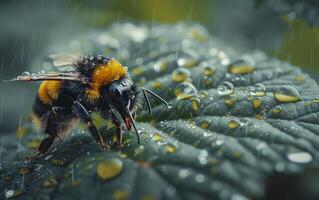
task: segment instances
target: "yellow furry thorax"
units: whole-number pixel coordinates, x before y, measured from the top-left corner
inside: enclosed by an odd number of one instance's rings
[[[94,102],[95,100],[99,99],[101,95],[100,92],[101,87],[109,84],[114,81],[118,80],[122,78],[128,74],[127,69],[127,67],[125,67],[114,59],[109,60],[105,65],[103,65],[96,67],[92,73],[92,81],[91,81],[89,89],[85,90],[86,96],[86,97],[90,102]]]

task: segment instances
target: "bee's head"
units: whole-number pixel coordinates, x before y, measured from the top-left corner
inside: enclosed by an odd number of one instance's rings
[[[149,94],[156,98],[162,102],[166,105],[169,105],[166,101],[159,96],[153,92],[145,88],[141,88],[137,89],[137,88],[133,83],[128,76],[114,82],[109,86],[106,98],[106,101],[110,104],[110,108],[116,112],[120,114],[128,130],[130,130],[133,125],[138,139],[138,143],[140,143],[139,135],[134,121],[135,113],[137,109],[137,96],[141,91],[147,103],[148,110],[151,115],[151,106],[147,94]]]
[[[108,100],[110,104],[111,108],[116,109],[121,116],[124,121],[127,128],[128,129],[130,129],[133,123],[133,119],[137,108],[136,102],[137,94],[138,96],[137,88],[133,83],[128,77],[124,77],[124,78],[117,81],[116,81],[110,85],[108,93]]]

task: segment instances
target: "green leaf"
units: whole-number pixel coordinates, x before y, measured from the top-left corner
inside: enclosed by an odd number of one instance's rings
[[[267,56],[259,50],[239,56],[223,43],[208,34],[201,26],[180,24],[167,26],[163,25],[150,27],[127,24],[113,24],[106,32],[90,33],[82,43],[93,43],[93,47],[87,47],[86,51],[103,50],[118,58],[128,66],[135,82],[158,93],[169,102],[169,108],[152,98],[153,113],[150,117],[145,110],[137,116],[137,124],[143,144],[138,145],[134,132],[130,132],[125,135],[125,145],[122,150],[101,151],[91,137],[79,127],[69,139],[55,145],[47,155],[30,163],[23,162],[22,155],[32,152],[39,142],[32,126],[28,122],[23,128],[25,134],[19,134],[20,139],[12,135],[3,137],[6,142],[3,146],[0,188],[2,198],[33,199],[211,199],[255,199],[264,196],[264,180],[274,172],[297,173],[309,165],[318,164],[319,135],[319,88],[315,81],[295,67]],[[102,125],[101,132],[109,141],[113,139],[114,130]],[[104,36],[108,39],[101,42]]]

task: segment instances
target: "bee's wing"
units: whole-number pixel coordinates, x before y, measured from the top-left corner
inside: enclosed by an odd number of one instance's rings
[[[16,81],[36,81],[55,80],[67,80],[72,81],[81,82],[86,84],[87,82],[84,77],[81,77],[78,73],[74,73],[70,72],[70,73],[51,72],[49,73],[42,73],[27,75],[22,75],[15,78],[7,81],[7,82]]]
[[[74,64],[79,60],[80,56],[80,54],[75,53],[73,54],[55,54],[49,55],[48,59],[50,60],[53,66],[58,68],[61,71],[74,71]]]

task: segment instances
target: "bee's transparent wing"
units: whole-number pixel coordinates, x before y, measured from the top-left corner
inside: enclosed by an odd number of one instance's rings
[[[43,73],[31,74],[22,74],[22,75],[10,80],[4,82],[19,81],[37,81],[54,80],[65,80],[81,82],[86,84],[87,82],[84,77],[82,77],[77,73],[70,72],[70,73],[51,72],[47,73]]]
[[[72,54],[53,54],[48,56],[48,58],[54,67],[57,67],[59,71],[74,71],[74,64],[79,60],[80,56],[80,54],[74,53]]]

